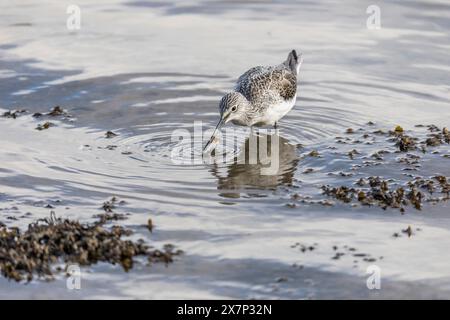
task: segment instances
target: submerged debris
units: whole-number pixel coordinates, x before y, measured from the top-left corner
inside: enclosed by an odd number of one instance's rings
[[[317,157],[319,156],[319,152],[316,150],[312,150],[308,155],[311,157]]]
[[[396,126],[395,130],[394,128],[395,133],[401,134],[405,131],[404,130],[401,126],[397,125],[399,126]]]
[[[359,202],[364,205],[377,205],[384,209],[388,208],[395,208],[399,209],[403,212],[405,206],[412,205],[418,210],[421,210],[424,201],[433,201],[435,202],[449,200],[450,186],[445,176],[439,176],[432,178],[439,182],[439,191],[437,187],[432,179],[416,179],[409,182],[404,186],[393,187],[389,186],[389,182],[378,177],[369,177],[367,181],[361,178],[353,184],[366,188],[359,189],[345,186],[334,187],[326,185],[322,187],[323,193],[338,200],[349,203],[354,200]],[[445,196],[437,198],[426,197],[425,191],[430,195],[438,191]]]
[[[50,117],[54,117],[63,116],[67,118],[71,118],[71,115],[61,107],[59,106],[55,106],[48,112],[46,113],[36,112],[31,116],[35,118],[40,118],[46,116]]]
[[[434,147],[437,146],[447,143],[448,145],[450,142],[450,134],[447,128],[444,128],[441,130],[438,128],[431,127],[430,131],[433,133],[428,134],[428,137],[423,144]]]
[[[430,132],[424,140],[420,142],[422,152],[426,152],[426,147],[436,147],[446,143],[449,144],[450,142],[450,134],[447,128],[440,129],[440,128],[434,125],[428,125],[427,127],[429,132]],[[405,152],[417,149],[417,145],[419,142],[419,138],[409,136],[404,133],[403,129],[399,125],[394,131],[390,131],[389,134],[394,137],[396,144],[400,151]]]
[[[166,264],[173,262],[173,257],[176,256],[180,255],[184,253],[182,250],[175,250],[174,246],[170,244],[167,244],[163,246],[163,250],[160,250],[156,249],[148,253],[148,261],[149,263],[153,263],[162,262]]]
[[[425,202],[435,203],[450,200],[450,185],[447,181],[447,177],[438,175],[434,177],[424,178],[408,173],[402,175],[413,180],[401,181],[396,173],[396,180],[377,177],[360,177],[356,180],[345,185],[323,185],[321,193],[353,206],[362,205],[376,205],[384,209],[391,208],[397,208],[403,213],[408,205],[420,211]],[[362,145],[359,150],[351,149],[342,153],[333,153],[339,156],[348,156],[353,162],[351,166],[352,174],[344,171],[326,172],[321,172],[330,176],[352,177],[362,168],[380,165],[384,166],[393,165],[396,169],[399,163],[402,167],[398,171],[419,171],[427,157],[417,153],[442,154],[442,157],[450,157],[447,151],[443,149],[427,151],[428,147],[434,147],[450,143],[450,134],[447,128],[440,128],[434,125],[420,126],[427,128],[427,132],[417,135],[408,132],[399,125],[388,131],[378,130],[371,132],[360,129],[363,137],[379,144],[384,142],[377,136],[385,136],[388,142],[393,142],[395,149],[389,148],[381,148],[376,151],[368,151]],[[334,142],[355,145],[362,141],[336,136]],[[305,166],[303,173],[311,173],[311,169]],[[356,133],[350,127],[345,133]],[[394,155],[400,152],[405,153],[398,157]],[[320,173],[320,169],[315,169],[314,172]],[[327,158],[327,153],[321,156]],[[321,168],[317,164],[314,168]]]
[[[105,137],[108,138],[112,138],[117,136],[118,134],[115,133],[111,131],[107,131],[105,134]]]
[[[354,149],[350,151],[349,150],[348,155],[351,160],[353,160],[355,155],[359,155],[361,153],[359,152],[355,149]]]
[[[103,216],[97,221],[91,224],[78,222],[73,220],[57,218],[52,211],[51,217],[47,219],[42,219],[30,224],[25,232],[21,232],[18,228],[8,228],[0,225],[0,271],[3,276],[17,281],[26,280],[31,281],[34,275],[52,279],[56,270],[51,265],[61,262],[68,263],[76,263],[80,265],[89,265],[101,262],[107,262],[113,264],[120,264],[126,272],[133,267],[134,258],[138,256],[147,256],[149,262],[160,262],[169,263],[173,261],[173,256],[178,255],[182,251],[175,251],[173,245],[167,245],[161,250],[152,249],[141,240],[135,241],[122,239],[122,237],[132,234],[131,230],[115,225],[109,228],[104,227],[106,222],[120,217]]]
[[[356,189],[344,186],[339,187],[335,188],[328,186],[323,186],[322,189],[325,195],[332,196],[338,200],[348,203],[352,201],[354,194],[357,192]]]
[[[362,261],[367,262],[374,262],[378,260],[371,255],[367,253],[358,252],[358,251],[355,247],[344,245],[340,247],[337,245],[333,245],[331,252],[332,253],[331,260],[339,260],[343,257],[347,257],[352,259],[354,264]],[[312,245],[306,245],[299,243],[301,242],[297,242],[289,247],[296,249],[298,248],[302,253],[314,251],[319,248],[317,242]],[[384,257],[379,257],[380,261]],[[292,265],[297,267],[297,264]]]
[[[115,213],[102,213],[104,214],[100,214],[93,216],[96,218],[98,218],[101,223],[105,223],[110,221],[114,221],[123,220],[127,219],[127,216],[125,214]]]
[[[398,238],[402,237],[401,234],[404,234],[408,236],[408,238],[409,238],[415,234],[415,231],[421,231],[423,229],[419,228],[415,228],[415,230],[414,232],[413,229],[409,224],[408,227],[404,229],[401,230],[401,232],[396,232],[392,235],[394,238]]]
[[[116,207],[116,205],[121,205],[125,204],[125,201],[119,201],[117,197],[113,196],[110,200],[104,202],[102,206],[103,210],[106,212],[112,212]]]
[[[401,152],[405,152],[416,149],[416,143],[415,138],[413,138],[407,135],[404,135],[403,133],[399,135],[398,135],[395,140],[396,140],[396,145],[399,149]]]
[[[63,116],[69,118],[72,116],[62,108],[59,106],[55,106],[47,113],[36,112],[32,114],[33,119],[34,118],[40,118],[44,116],[55,117],[59,116]],[[19,116],[23,114],[28,112],[27,110],[23,109],[19,109],[17,110],[13,110],[5,112],[0,117],[11,118],[15,119]]]
[[[411,237],[413,233],[412,230],[411,226],[409,226],[405,229],[401,231],[409,236],[407,237]]]
[[[104,149],[113,151],[117,149],[116,148],[119,146],[115,145],[107,145],[107,146],[102,149]],[[101,148],[100,146],[99,148]]]
[[[55,106],[47,115],[55,117],[54,116],[68,115],[67,114],[60,106]]]
[[[302,244],[298,242],[293,245],[291,245],[291,248],[297,248],[302,252],[313,251],[317,248],[318,244],[317,243],[311,244],[313,245],[308,245]]]
[[[38,124],[38,125],[35,129],[40,131],[48,129],[51,127],[56,126],[52,123],[50,122],[46,122],[42,124]]]
[[[356,173],[363,167],[381,164],[385,166],[402,164],[400,171],[420,171],[423,162],[430,156],[420,155],[416,152],[408,152],[398,157],[391,150],[381,149],[375,152],[371,151],[365,153],[363,147],[360,152],[355,149],[347,152],[348,157],[358,163],[351,164],[352,174],[344,171],[328,172],[321,172],[330,176],[350,177],[354,175],[359,177],[355,180],[341,185],[322,185],[322,193],[328,196],[349,204],[354,207],[359,205],[378,206],[384,209],[394,208],[403,213],[408,206],[421,210],[426,203],[437,203],[450,200],[450,180],[446,176],[438,175],[427,178],[416,176],[410,173],[404,173],[402,177],[410,177],[409,180],[398,179],[398,174],[395,175],[396,179],[382,178],[377,176],[361,177]],[[423,145],[427,139],[407,136],[400,126],[391,131],[380,133],[388,138],[388,141],[395,141],[397,148],[404,152],[414,149],[424,152]],[[296,192],[291,198],[292,202],[286,205],[294,209],[300,204],[318,204],[322,199],[309,196],[308,200]],[[434,137],[444,143],[449,133],[447,129],[441,129],[435,126],[428,126],[427,138]],[[303,173],[320,172],[321,169],[312,170],[305,165]],[[441,154],[434,150],[428,154]],[[343,157],[346,153],[333,153]],[[356,159],[355,154],[363,154]],[[322,157],[327,158],[326,152]],[[396,161],[394,163],[387,161]]]
[[[147,224],[147,229],[151,232],[153,232],[153,229],[154,227],[152,219],[149,218]]]
[[[16,110],[12,110],[4,112],[1,116],[2,117],[6,118],[10,118],[15,119],[22,114],[27,112],[27,110],[23,109],[20,109]]]

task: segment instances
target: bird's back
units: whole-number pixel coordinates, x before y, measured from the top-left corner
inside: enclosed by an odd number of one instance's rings
[[[298,58],[294,50],[289,55],[287,60],[281,64],[276,66],[258,66],[250,69],[238,78],[235,90],[243,95],[253,104],[259,104],[275,100],[288,101],[292,100],[296,96],[297,82],[297,77],[298,69],[301,63]]]

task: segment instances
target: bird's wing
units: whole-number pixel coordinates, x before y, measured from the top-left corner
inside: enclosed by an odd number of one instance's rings
[[[251,97],[251,85],[254,80],[254,79],[258,78],[262,75],[267,72],[267,68],[262,66],[258,66],[250,69],[243,74],[239,77],[236,84],[235,91],[239,92],[242,94],[250,101]]]
[[[254,102],[266,99],[266,97],[271,97],[275,98],[280,97],[285,100],[293,99],[296,93],[297,83],[296,75],[292,71],[287,69],[284,65],[275,67],[255,67],[249,70],[239,77],[236,87],[236,90],[245,96],[249,101]]]

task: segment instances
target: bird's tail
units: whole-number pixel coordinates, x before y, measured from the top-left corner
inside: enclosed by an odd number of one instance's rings
[[[302,54],[298,55],[297,54],[295,50],[292,50],[289,54],[286,61],[284,62],[286,66],[290,68],[295,74],[298,74],[303,60],[302,59]]]

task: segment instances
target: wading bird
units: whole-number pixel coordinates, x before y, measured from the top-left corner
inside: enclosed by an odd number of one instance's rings
[[[275,66],[261,66],[253,67],[239,77],[234,91],[226,94],[221,100],[219,105],[220,113],[220,119],[210,139],[204,147],[204,152],[215,140],[217,131],[226,123],[231,122],[236,125],[247,126],[251,127],[256,126],[265,126],[270,125],[276,128],[278,121],[290,111],[296,102],[297,90],[297,79],[302,61],[301,55],[297,55],[296,51],[292,50],[284,62]]]

